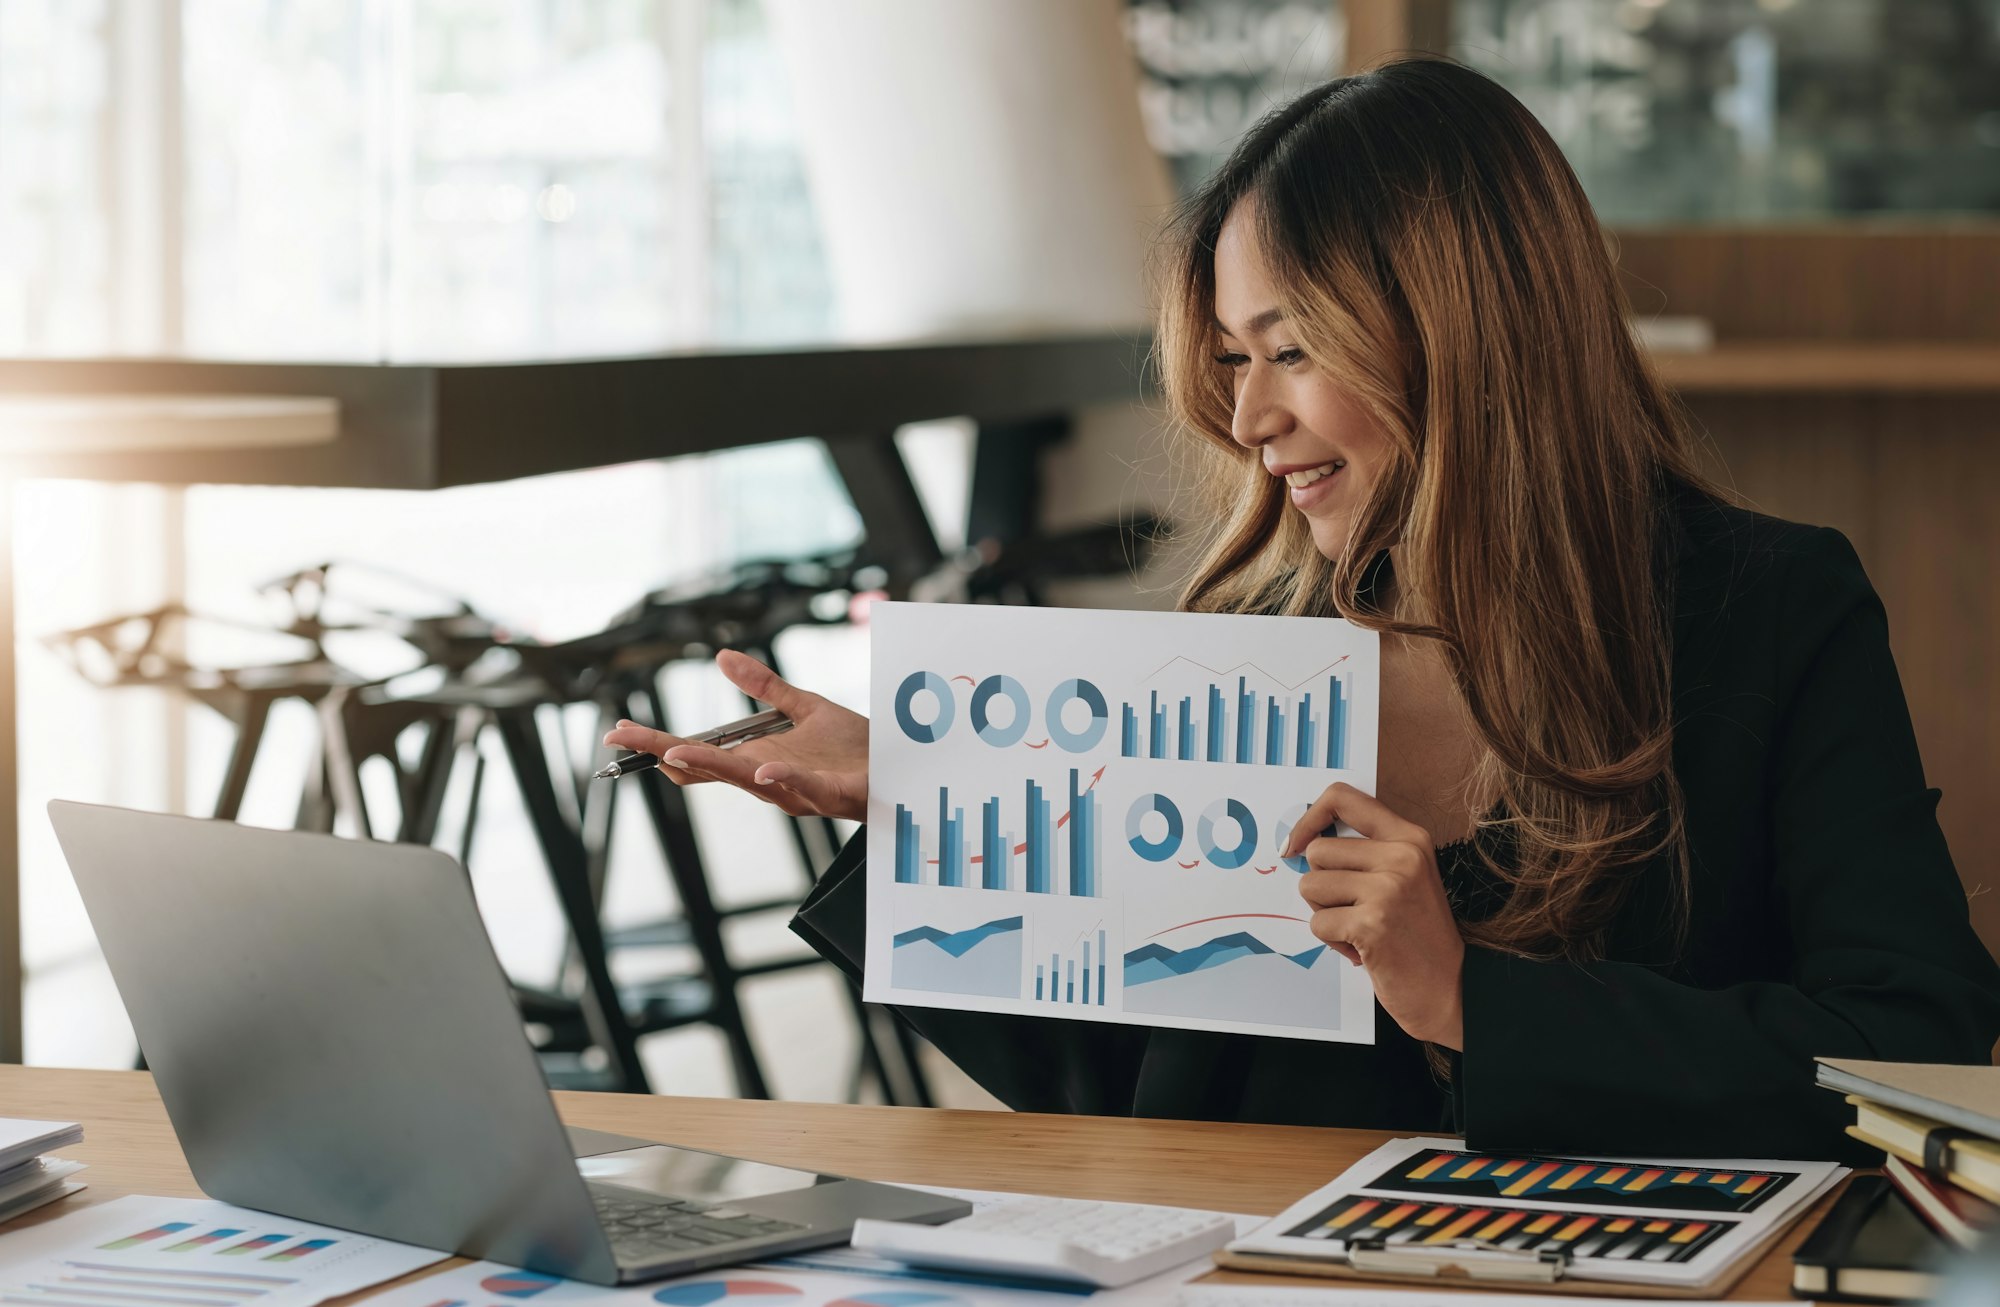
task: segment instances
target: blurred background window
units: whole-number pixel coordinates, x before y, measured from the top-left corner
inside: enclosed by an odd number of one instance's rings
[[[758,0],[429,0],[419,5],[300,0],[0,0],[0,352],[12,356],[144,354],[321,361],[546,359],[814,340],[829,333],[835,308],[783,73]],[[54,795],[203,812],[216,790],[232,732],[220,718],[147,692],[99,692],[33,643],[36,636],[182,597],[197,611],[257,620],[259,584],[334,558],[387,569],[465,598],[515,631],[554,640],[590,633],[649,590],[751,557],[791,556],[852,544],[861,530],[818,441],[798,440],[744,451],[432,493],[30,482],[15,491],[27,1052],[31,1063],[128,1065],[130,1037],[41,806]],[[517,797],[504,780],[485,795],[473,874],[504,962],[517,976],[546,979],[562,964],[563,933]],[[304,706],[284,703],[274,715],[242,815],[254,823],[290,826],[316,727]],[[754,865],[728,893],[786,893],[791,856],[776,825],[754,810],[704,823],[741,832],[723,869]],[[834,631],[807,638],[824,687],[839,693],[866,645]],[[668,687],[689,718],[735,715],[741,702],[701,677],[676,676]],[[663,876],[619,879],[606,908],[613,921],[662,911]],[[207,628],[192,653],[227,665],[271,653],[270,641]],[[90,780],[111,732],[168,765]],[[387,675],[402,650],[347,649],[364,670]],[[781,1093],[839,1098],[841,1084],[782,1080]],[[713,1082],[663,1077],[673,1088],[730,1092],[720,1059]],[[573,747],[594,748],[586,713],[570,723]]]
[[[1560,142],[1605,222],[1616,225],[1753,222],[1889,215],[1990,214],[2000,210],[2000,4],[1993,0],[1456,0],[1452,51],[1517,94]]]
[[[1265,114],[1340,69],[1342,30],[1339,0],[1131,0],[1126,27],[1141,72],[1140,97],[1149,142],[1170,163],[1178,187],[1188,191],[1220,163],[1242,132]]]

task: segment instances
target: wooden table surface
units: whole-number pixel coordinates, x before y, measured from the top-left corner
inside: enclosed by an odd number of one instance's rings
[[[1374,1131],[588,1093],[557,1093],[559,1113],[570,1124],[868,1179],[1197,1207],[1273,1215],[1392,1136]],[[86,1142],[60,1152],[91,1167],[77,1177],[91,1187],[4,1228],[22,1227],[125,1194],[200,1196],[148,1073],[0,1066],[0,1117],[81,1121]],[[1735,1287],[1731,1299],[1781,1300],[1789,1297],[1790,1255],[1816,1214],[1793,1228]],[[1264,1284],[1327,1282],[1217,1272],[1212,1278]],[[416,1279],[459,1262],[453,1260],[417,1273]]]

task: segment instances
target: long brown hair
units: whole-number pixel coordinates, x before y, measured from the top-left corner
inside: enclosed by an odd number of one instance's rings
[[[1479,824],[1504,826],[1506,857],[1487,859],[1510,891],[1492,916],[1463,926],[1469,940],[1526,956],[1596,958],[1635,868],[1666,854],[1685,895],[1682,800],[1671,769],[1670,625],[1664,501],[1679,487],[1707,488],[1696,469],[1687,425],[1625,325],[1627,307],[1589,202],[1554,142],[1517,99],[1485,77],[1444,59],[1401,60],[1317,87],[1264,119],[1177,215],[1163,248],[1159,361],[1173,411],[1217,465],[1201,476],[1220,524],[1180,597],[1186,610],[1339,614],[1370,628],[1436,642],[1483,750],[1473,788],[1496,805]],[[1232,381],[1216,355],[1213,249],[1226,216],[1246,201],[1296,339],[1312,365],[1358,398],[1390,436],[1392,452],[1337,561],[1324,558],[1256,455],[1231,439]]]

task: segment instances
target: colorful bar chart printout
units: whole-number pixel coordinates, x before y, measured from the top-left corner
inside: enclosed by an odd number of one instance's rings
[[[1793,1173],[1770,1171],[1730,1171],[1700,1168],[1648,1168],[1624,1164],[1528,1155],[1506,1156],[1428,1148],[1397,1164],[1364,1188],[1429,1195],[1516,1200],[1559,1199],[1595,1206],[1618,1206],[1691,1212],[1747,1213],[1754,1210],[1798,1177]]]
[[[1376,770],[1380,644],[1376,635],[1339,619],[884,602],[871,606],[864,997],[871,1002],[1342,1042],[1373,1042],[1376,1016],[1371,981],[1316,939],[1297,891],[1306,860],[1286,856],[1288,828],[1338,779],[1372,790]],[[1324,834],[1353,834],[1334,822]]]

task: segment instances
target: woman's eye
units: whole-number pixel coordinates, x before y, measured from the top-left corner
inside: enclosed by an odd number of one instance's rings
[[[1233,369],[1246,365],[1249,361],[1247,356],[1239,353],[1223,352],[1214,356],[1214,360],[1219,365]]]
[[[1270,358],[1271,363],[1278,366],[1291,367],[1304,361],[1305,357],[1303,351],[1296,347],[1287,347]]]

